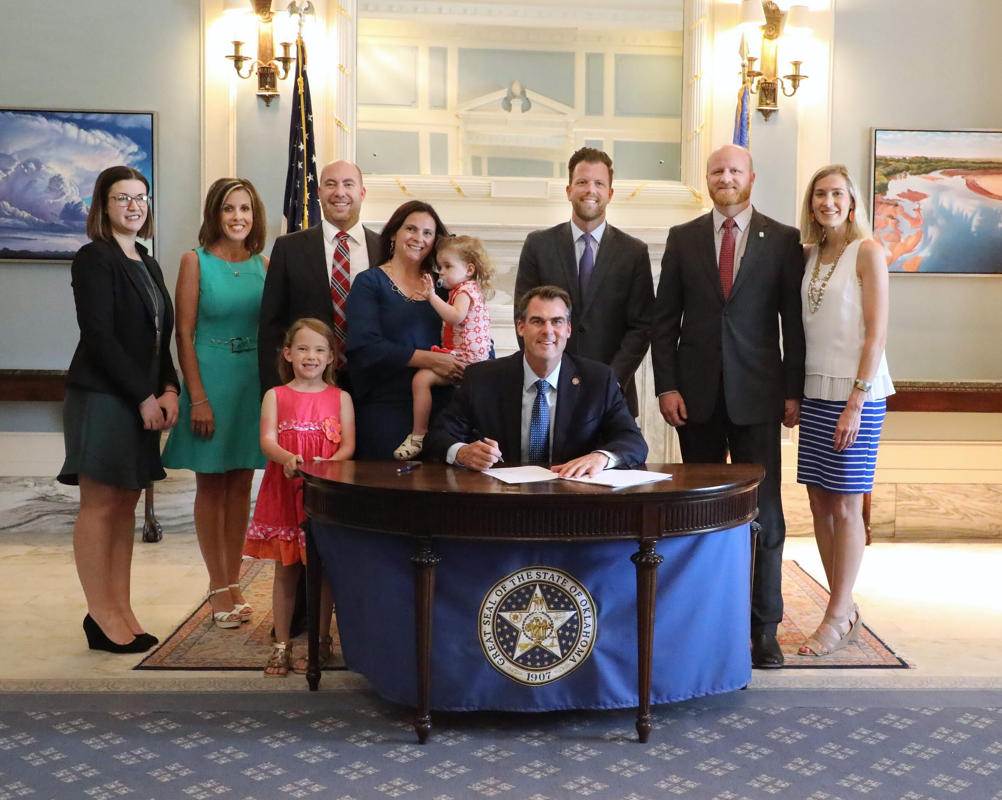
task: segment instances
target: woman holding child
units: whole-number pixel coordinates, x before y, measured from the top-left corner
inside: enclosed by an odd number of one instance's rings
[[[431,350],[442,343],[442,318],[426,298],[426,275],[432,275],[437,242],[449,233],[430,204],[415,200],[401,205],[389,218],[380,236],[381,254],[380,265],[363,272],[354,281],[346,305],[346,355],[356,409],[356,458],[364,460],[392,460],[394,451],[413,430],[413,406],[412,381],[417,369],[430,369],[441,378],[456,384],[461,380],[464,366],[452,353]],[[437,388],[432,418],[448,398]],[[439,289],[443,301],[447,294]]]

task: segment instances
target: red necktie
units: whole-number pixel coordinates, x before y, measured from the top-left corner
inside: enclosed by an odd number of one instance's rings
[[[725,300],[727,300],[732,289],[735,258],[735,240],[734,229],[736,222],[731,217],[723,222],[723,232],[719,260],[719,270],[722,289]]]
[[[346,331],[345,303],[349,292],[350,282],[350,253],[348,245],[348,234],[344,232],[339,232],[336,236],[336,245],[332,263],[331,278],[331,296],[333,304],[333,330],[338,343],[338,353],[337,368],[344,367],[346,358],[344,350]]]

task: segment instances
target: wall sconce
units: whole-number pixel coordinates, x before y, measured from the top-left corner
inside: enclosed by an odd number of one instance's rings
[[[297,58],[292,52],[296,36],[302,35],[302,28],[307,16],[315,17],[314,5],[308,0],[224,0],[224,14],[240,15],[253,13],[257,20],[258,40],[256,58],[243,52],[245,41],[240,40],[240,32],[234,36],[232,54],[225,57],[232,61],[239,78],[248,79],[256,72],[258,85],[257,95],[269,106],[274,98],[278,96],[278,80],[287,78]],[[292,24],[284,25],[279,35],[284,37],[280,42],[283,55],[275,56],[275,24],[284,14]],[[245,74],[242,68],[247,61],[251,62]]]
[[[802,61],[796,60],[790,61],[793,72],[782,77],[777,76],[778,44],[781,33],[787,36],[810,34],[811,30],[807,21],[808,8],[804,5],[791,5],[789,12],[783,12],[773,0],[763,3],[759,0],[741,0],[739,26],[742,31],[741,53],[742,63],[742,84],[748,84],[751,92],[758,94],[757,108],[766,120],[778,109],[778,92],[781,88],[784,96],[791,97],[797,93],[800,83],[809,77],[801,73]],[[760,59],[750,55],[746,37],[757,34],[760,29],[762,34]],[[789,82],[793,90],[788,92],[784,81]],[[760,61],[760,69],[755,68],[756,61]]]

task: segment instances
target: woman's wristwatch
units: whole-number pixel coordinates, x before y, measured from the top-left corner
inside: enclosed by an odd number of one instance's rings
[[[857,378],[854,382],[853,386],[863,392],[864,394],[869,393],[872,388],[872,383],[861,379]]]

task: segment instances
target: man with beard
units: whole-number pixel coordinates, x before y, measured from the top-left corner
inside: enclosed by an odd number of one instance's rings
[[[356,275],[369,267],[379,265],[379,236],[360,224],[361,205],[366,193],[359,168],[347,160],[329,162],[321,171],[318,190],[323,219],[320,225],[279,237],[274,245],[264,287],[259,322],[258,346],[259,372],[262,393],[280,383],[276,362],[287,330],[297,319],[311,317],[323,321],[333,329],[338,339],[340,352],[338,367],[339,384],[345,389],[344,350],[344,302]]]
[[[756,463],[765,466],[766,476],[759,489],[759,534],[755,553],[751,612],[752,664],[761,668],[780,668],[784,660],[775,635],[782,617],[781,566],[785,529],[781,498],[780,423],[790,428],[797,424],[804,384],[805,348],[800,289],[804,265],[798,230],[765,217],[751,207],[750,196],[755,177],[751,156],[746,149],[729,144],[713,152],[707,162],[707,184],[714,206],[712,212],[669,231],[656,300],[652,345],[655,386],[662,415],[677,430],[684,462],[725,463],[729,452],[732,463]]]
[[[567,196],[572,206],[571,221],[528,234],[521,252],[515,286],[515,307],[529,289],[546,285],[559,286],[571,296],[575,315],[574,331],[567,345],[567,352],[604,363],[613,369],[625,394],[630,413],[635,417],[640,413],[634,377],[649,347],[654,295],[649,253],[645,243],[606,223],[606,208],[613,195],[613,169],[610,157],[600,150],[585,147],[576,151],[569,160]]]

